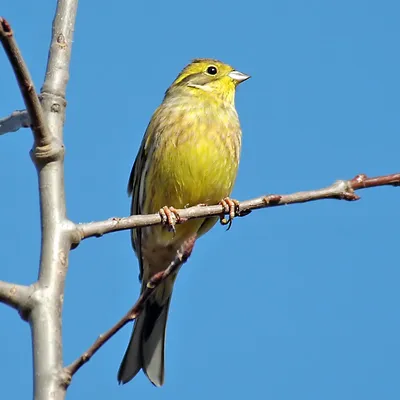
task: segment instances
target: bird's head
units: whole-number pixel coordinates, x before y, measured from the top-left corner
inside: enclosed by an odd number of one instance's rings
[[[192,93],[201,97],[207,93],[221,98],[226,101],[233,102],[236,87],[242,82],[250,78],[250,76],[233,69],[231,66],[214,59],[195,59],[190,64],[185,67],[173,83],[167,93],[171,90],[178,88],[191,91]]]

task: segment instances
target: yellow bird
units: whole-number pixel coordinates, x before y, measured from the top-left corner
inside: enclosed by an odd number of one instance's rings
[[[185,67],[166,92],[163,102],[154,113],[148,126],[133,166],[128,185],[128,192],[132,197],[131,215],[155,213],[167,205],[180,208],[202,204],[216,204],[231,194],[238,170],[241,146],[241,129],[234,102],[236,86],[250,77],[217,60],[211,59],[196,59]],[[142,369],[152,383],[160,387],[164,382],[164,352],[167,317],[176,274],[162,283],[148,300],[136,321],[129,344],[118,373],[118,382],[127,383]],[[139,260],[142,291],[151,277],[156,273],[164,270],[175,257],[180,246],[189,238],[198,238],[209,230],[219,218],[193,219],[171,230],[162,225],[133,230],[131,234],[133,247]]]

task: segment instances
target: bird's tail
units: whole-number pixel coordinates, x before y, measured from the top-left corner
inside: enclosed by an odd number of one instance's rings
[[[129,344],[118,372],[118,381],[123,384],[133,379],[138,372],[142,369],[151,382],[156,386],[162,386],[164,382],[164,352],[166,328],[168,314],[172,291],[165,288],[164,285],[169,286],[167,282],[163,282],[155,291],[159,293],[154,293],[145,304],[144,309],[136,320],[132,335]],[[163,300],[161,305],[159,299]],[[164,295],[159,295],[164,291]]]

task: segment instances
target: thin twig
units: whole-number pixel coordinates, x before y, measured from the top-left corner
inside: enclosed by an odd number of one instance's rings
[[[280,195],[274,194],[240,202],[237,211],[237,216],[244,216],[256,209],[308,202],[325,199],[337,199],[351,201],[358,200],[360,197],[354,193],[357,190],[374,187],[391,185],[396,186],[400,185],[400,173],[370,178],[363,174],[358,175],[354,178],[348,181],[340,180],[328,187],[321,189],[301,192],[285,195]],[[160,214],[151,214],[147,215],[137,215],[119,218],[117,217],[102,221],[77,224],[77,228],[79,233],[76,243],[83,239],[91,237],[99,237],[107,233],[147,226],[156,225],[162,223],[162,219]],[[196,206],[185,209],[178,210],[179,218],[177,223],[183,223],[190,219],[225,215],[229,212],[221,205],[213,205],[211,206]]]
[[[8,116],[0,119],[0,135],[3,135],[7,133],[17,131],[22,128],[26,128],[30,127],[31,122],[28,114],[26,110],[18,110],[13,112]]]
[[[0,40],[7,55],[14,72],[26,107],[29,115],[32,129],[34,136],[36,147],[47,147],[51,142],[51,134],[48,128],[41,105],[28,69],[22,56],[15,39],[11,26],[5,19],[0,17]]]
[[[176,272],[189,258],[193,249],[196,237],[192,237],[184,243],[174,259],[165,270],[154,275],[149,281],[146,287],[136,302],[126,314],[111,328],[105,333],[100,335],[87,351],[82,354],[81,356],[68,366],[65,369],[66,374],[71,377],[86,363],[90,360],[93,355],[112,337],[129,322],[136,319],[140,314],[146,301],[160,284],[172,274]]]

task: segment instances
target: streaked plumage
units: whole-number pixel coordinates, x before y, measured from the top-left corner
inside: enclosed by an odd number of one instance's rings
[[[133,195],[131,214],[145,214],[157,212],[165,205],[180,208],[202,204],[215,204],[231,194],[236,177],[240,154],[241,140],[241,130],[234,102],[236,86],[249,77],[214,59],[196,59],[184,69],[166,92],[163,102],[153,115],[147,129],[130,175],[128,193]],[[122,383],[129,382],[141,368],[153,384],[160,387],[164,381],[164,351],[166,323],[175,275],[163,283],[148,301],[136,322],[130,342],[118,374],[118,380]],[[163,226],[149,227],[132,231],[132,245],[138,257],[143,289],[152,275],[165,269],[174,258],[177,250],[185,240],[193,236],[198,237],[208,231],[216,222],[216,218],[192,220],[177,226],[175,235]]]

